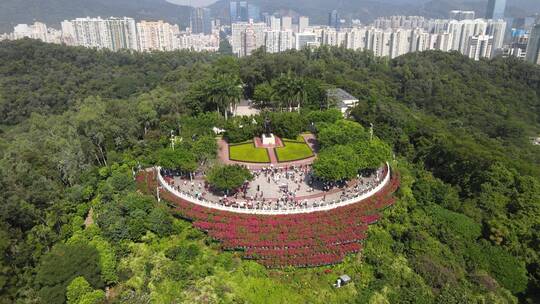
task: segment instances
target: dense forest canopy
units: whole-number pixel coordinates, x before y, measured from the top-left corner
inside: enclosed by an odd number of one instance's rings
[[[324,48],[271,55],[260,51],[242,60],[214,54],[182,52],[144,54],[116,53],[46,44],[29,40],[0,43],[0,222],[0,303],[101,303],[106,285],[112,303],[171,303],[178,300],[193,303],[245,302],[267,303],[539,303],[540,278],[540,148],[531,144],[530,137],[540,135],[540,68],[510,58],[474,62],[457,53],[426,52],[407,55],[391,60],[340,48]],[[244,97],[262,96],[284,77],[297,80],[309,92],[302,97],[301,116],[334,123],[332,115],[320,111],[332,106],[319,95],[317,88],[341,87],[360,99],[359,105],[351,111],[351,118],[367,128],[373,123],[375,135],[382,140],[375,148],[387,153],[386,146],[391,146],[402,181],[396,206],[385,211],[383,220],[370,228],[362,255],[350,256],[340,265],[307,269],[268,270],[255,262],[240,260],[234,253],[217,251],[217,245],[187,222],[172,216],[167,205],[137,191],[131,169],[154,164],[165,158],[171,130],[190,140],[180,143],[181,163],[189,171],[194,163],[215,159],[212,127],[227,127],[222,107],[235,102],[235,93],[211,92],[207,89],[228,85],[224,79],[236,79],[244,85]],[[329,148],[354,153],[355,144],[339,147],[331,134],[339,133],[331,128],[322,132]],[[354,283],[338,290],[330,285],[343,272],[352,276]]]

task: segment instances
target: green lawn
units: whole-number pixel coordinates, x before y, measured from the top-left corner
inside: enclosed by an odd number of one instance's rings
[[[253,142],[242,144],[229,146],[229,157],[231,160],[238,161],[257,163],[269,163],[270,161],[268,154],[266,149],[262,148],[255,148]]]
[[[313,152],[309,146],[304,142],[288,141],[284,141],[284,147],[277,148],[275,149],[277,157],[280,162],[285,162],[304,159],[313,156]]]

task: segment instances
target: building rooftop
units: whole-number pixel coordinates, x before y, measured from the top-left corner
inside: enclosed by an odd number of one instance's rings
[[[351,94],[340,88],[335,88],[337,89],[329,89],[327,90],[327,94],[329,98],[335,98],[339,101],[352,100],[357,101],[359,100],[355,97],[351,95]]]

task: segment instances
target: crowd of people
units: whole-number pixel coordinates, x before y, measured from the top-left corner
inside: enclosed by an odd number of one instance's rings
[[[184,196],[208,204],[216,204],[227,207],[263,210],[286,210],[301,209],[338,204],[358,197],[367,193],[379,185],[386,175],[386,167],[381,168],[373,173],[366,176],[358,175],[356,179],[334,183],[323,182],[313,175],[311,165],[302,165],[279,168],[271,166],[251,171],[255,181],[245,183],[236,191],[229,194],[217,194],[211,190],[202,177],[198,177],[194,179],[177,177],[170,175],[164,175],[165,180],[175,191]],[[268,189],[277,187],[278,191],[269,191]]]

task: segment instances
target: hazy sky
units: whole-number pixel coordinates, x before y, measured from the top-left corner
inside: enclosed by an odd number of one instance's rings
[[[214,3],[218,1],[219,0],[167,0],[167,1],[175,4],[184,5],[188,5],[196,7],[200,7],[209,5]]]

